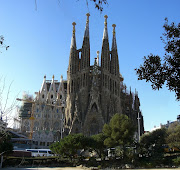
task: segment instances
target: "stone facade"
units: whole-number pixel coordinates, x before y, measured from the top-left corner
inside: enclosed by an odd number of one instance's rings
[[[76,23],[73,23],[73,29],[70,52],[69,60],[69,64],[67,74],[67,94],[65,116],[65,126],[67,134],[70,133],[82,133],[86,135],[92,135],[97,134],[102,131],[103,125],[109,122],[112,116],[116,113],[122,114],[123,113],[128,115],[135,123],[135,127],[137,124],[137,110],[135,111],[134,107],[131,103],[131,111],[127,112],[127,108],[130,107],[129,104],[127,107],[127,102],[121,103],[122,95],[127,98],[127,94],[123,93],[123,79],[119,71],[119,63],[116,40],[115,24],[112,25],[113,29],[113,36],[111,49],[110,51],[107,24],[107,16],[105,15],[104,29],[103,36],[101,55],[101,65],[99,65],[99,52],[97,52],[97,58],[95,58],[94,65],[90,67],[90,53],[89,30],[89,14],[87,14],[87,18],[85,30],[82,47],[81,49],[77,49],[76,44],[75,27]],[[137,93],[136,97],[131,99],[133,101],[137,100]],[[125,106],[122,108],[122,104]]]
[[[55,81],[53,75],[52,80],[46,80],[46,76],[44,76],[44,78],[40,91],[35,93],[36,95],[35,99],[31,101],[34,103],[32,103],[24,102],[23,106],[28,105],[30,106],[25,109],[24,114],[23,115],[21,111],[20,113],[21,121],[21,132],[28,134],[30,134],[31,130],[31,126],[33,126],[33,132],[32,139],[38,148],[44,148],[49,146],[52,142],[56,141],[60,141],[64,129],[63,127],[65,107],[66,97],[67,82],[65,80],[64,81],[62,75],[59,83],[56,79]],[[32,121],[30,118],[32,115],[34,118]],[[30,114],[27,113],[30,112]]]
[[[90,64],[90,51],[89,28],[89,15],[88,13],[82,47],[83,48],[77,49],[76,44],[75,27],[76,23],[73,21],[73,31],[70,49],[69,64],[67,72],[67,80],[63,80],[62,76],[60,82],[54,80],[54,75],[51,81],[46,80],[45,76],[40,91],[36,95],[33,108],[35,120],[33,122],[33,140],[42,145],[47,145],[52,142],[61,140],[60,134],[68,135],[74,133],[82,133],[89,136],[102,132],[103,125],[109,122],[113,115],[117,113],[122,114],[126,114],[133,122],[138,131],[138,120],[139,118],[140,131],[141,135],[144,131],[143,117],[140,108],[140,101],[137,93],[127,92],[126,86],[123,82],[123,78],[119,70],[119,61],[116,40],[115,24],[112,25],[113,29],[113,34],[111,50],[110,51],[107,24],[107,16],[105,15],[104,29],[103,36],[101,54],[101,64],[99,64],[99,51],[97,51],[97,55],[92,66]],[[25,119],[24,118],[22,126],[28,125],[27,130],[30,129],[30,123],[29,117]]]

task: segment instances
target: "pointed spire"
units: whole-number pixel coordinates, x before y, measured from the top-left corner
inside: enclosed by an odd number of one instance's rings
[[[63,79],[63,75],[61,75],[60,81],[58,89],[57,93],[58,92],[60,94],[62,90],[64,93],[64,88]]]
[[[81,57],[80,66],[80,70],[85,69],[89,69],[90,65],[90,49],[89,34],[89,18],[90,14],[88,12],[86,15],[87,17],[85,30],[84,35],[82,47],[81,52]]]
[[[60,83],[61,82],[63,81],[63,75],[61,75]]]
[[[89,39],[89,18],[90,14],[88,12],[86,15],[87,17],[85,30],[84,37],[88,37]]]
[[[105,25],[104,27],[103,38],[102,42],[103,41],[102,45],[101,58],[101,64],[102,70],[108,70],[106,71],[110,72],[110,59],[109,44],[108,34],[107,27],[107,20],[108,16],[106,15],[104,16],[105,20],[104,25]],[[104,83],[105,82],[101,83],[104,84]],[[102,74],[104,74],[103,72]]]
[[[99,51],[97,51],[97,64],[99,67]]]
[[[112,25],[113,29],[113,33],[112,46],[112,50],[115,49],[117,49],[116,38],[116,34],[115,29],[116,25],[114,24]]]
[[[74,22],[72,23],[73,27],[73,30],[71,42],[71,48],[74,48],[72,47],[76,48],[76,42],[75,31],[75,27],[76,23]]]
[[[46,80],[46,76],[45,74],[44,79],[40,90],[40,94],[42,91],[46,91],[45,92],[47,91]]]
[[[104,28],[103,39],[108,39],[108,35],[107,26],[107,20],[108,16],[106,15],[104,16],[105,20],[104,24],[105,26]]]
[[[54,76],[53,74],[51,84],[49,90],[49,94],[51,91],[56,92],[56,89],[54,80]]]
[[[60,81],[57,93],[57,99],[58,103],[64,106],[65,95],[64,84],[63,80],[63,76],[61,75]]]

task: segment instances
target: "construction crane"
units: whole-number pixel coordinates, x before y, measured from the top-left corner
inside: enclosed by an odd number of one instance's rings
[[[32,139],[34,124],[34,118],[35,120],[34,115],[34,107],[35,101],[24,99],[16,98],[16,100],[25,102],[30,103],[32,103],[32,110],[31,115],[29,119],[31,121],[30,128],[30,132],[29,139]]]
[[[31,100],[24,99],[16,98],[16,100],[21,101],[27,102],[28,103],[32,103],[32,108],[31,115],[29,119],[31,121],[30,128],[30,132],[29,139],[33,140],[32,139],[33,134],[34,122],[35,119],[34,114],[34,105],[39,103],[36,102]],[[51,104],[44,104],[48,106],[58,107],[62,108],[60,107],[65,107],[63,106],[59,106]],[[62,124],[61,126],[61,140],[62,138]],[[62,119],[63,121],[63,116]]]

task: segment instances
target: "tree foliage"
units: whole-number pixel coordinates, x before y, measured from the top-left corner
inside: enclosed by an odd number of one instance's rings
[[[144,57],[144,61],[143,65],[140,65],[140,67],[135,69],[138,76],[138,80],[146,80],[146,82],[151,82],[151,85],[154,90],[162,88],[163,85],[166,84],[170,91],[175,91],[177,99],[178,100],[180,100],[180,23],[176,26],[174,22],[170,24],[169,25],[166,17],[164,26],[165,32],[163,33],[163,37],[161,37],[162,40],[165,45],[164,50],[165,48],[165,54],[162,60],[160,56],[151,54],[146,57]]]
[[[169,147],[173,148],[174,147],[180,148],[180,123],[175,123],[171,125],[170,126],[167,131],[168,135],[166,141]]]
[[[133,126],[133,124],[129,118],[125,115],[121,114],[115,114],[110,121],[110,123],[109,124],[105,124],[103,128],[103,132],[106,137],[104,144],[108,147],[114,147],[120,145],[122,145],[123,146],[132,144],[133,140],[134,140],[133,137],[135,129]]]
[[[6,50],[10,47],[8,46],[4,43],[5,39],[4,41],[4,36],[2,35],[0,35],[0,48],[5,48]],[[0,52],[1,54],[1,50]]]
[[[92,147],[93,150],[95,150],[100,158],[104,158],[105,156],[105,152],[104,151],[106,147],[104,144],[104,141],[106,137],[105,136],[103,133],[102,133],[95,135],[91,136],[92,140],[93,138],[93,144],[89,147]]]
[[[99,10],[101,13],[103,10],[103,5],[107,5],[108,4],[107,0],[86,0],[87,5],[88,7],[88,1],[93,1],[95,5],[95,8]]]
[[[164,149],[163,147],[166,143],[166,141],[167,133],[165,128],[161,129],[158,129],[148,134],[144,134],[141,138],[140,143],[140,149],[141,149],[140,153],[145,156],[157,158],[161,158],[163,153],[164,153]]]
[[[11,151],[13,150],[13,146],[11,141],[11,137],[8,133],[4,131],[5,132],[0,132],[0,153],[4,152]]]
[[[71,134],[65,137],[59,142],[57,142],[51,145],[50,148],[53,152],[60,155],[61,156],[69,157],[72,160],[77,154],[78,150],[82,149],[86,149],[90,144],[90,139],[81,134]]]

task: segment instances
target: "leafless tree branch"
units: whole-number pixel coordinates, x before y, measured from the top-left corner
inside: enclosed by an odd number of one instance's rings
[[[17,103],[16,98],[18,97],[19,93],[13,98],[15,99],[13,99],[11,104],[9,104],[9,99],[10,101],[9,97],[11,92],[11,88],[13,83],[13,80],[8,87],[8,88],[7,92],[5,89],[6,85],[6,78],[1,77],[0,80],[0,110],[3,114],[2,116],[3,118],[7,117],[8,119],[9,121],[9,119],[13,120],[14,117],[11,114],[11,113],[16,107]],[[5,96],[5,100],[3,100],[3,96]]]

